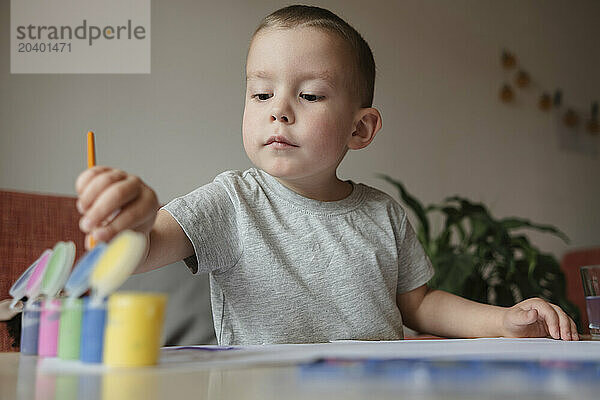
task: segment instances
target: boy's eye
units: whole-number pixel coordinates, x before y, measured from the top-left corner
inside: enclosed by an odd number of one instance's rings
[[[311,94],[304,93],[300,94],[300,97],[310,102],[312,102],[323,99],[325,97],[323,96],[314,95],[312,94]]]
[[[272,94],[262,93],[258,93],[260,94],[255,94],[250,97],[255,98],[261,101],[263,101],[268,100],[271,96],[272,98]]]

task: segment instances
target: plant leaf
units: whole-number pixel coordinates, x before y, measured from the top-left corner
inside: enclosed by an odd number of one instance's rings
[[[463,293],[465,284],[469,276],[476,272],[475,267],[475,261],[473,256],[468,254],[445,252],[437,255],[432,261],[436,270],[436,274],[430,282],[430,286],[434,288],[444,290],[456,294]]]
[[[529,228],[534,229],[539,231],[551,233],[560,238],[566,243],[569,243],[569,239],[566,234],[556,228],[556,227],[549,225],[536,224],[526,219],[514,217],[500,219],[500,223],[508,230],[512,230],[522,228]]]

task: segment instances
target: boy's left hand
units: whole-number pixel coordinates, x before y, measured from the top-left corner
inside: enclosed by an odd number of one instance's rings
[[[579,340],[579,336],[574,322],[560,307],[549,303],[539,298],[532,298],[523,301],[512,307],[506,309],[503,317],[502,326],[504,332],[503,336],[508,337],[545,337],[550,336],[555,339],[570,340]]]

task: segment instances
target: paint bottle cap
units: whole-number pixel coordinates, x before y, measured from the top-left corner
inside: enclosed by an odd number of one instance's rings
[[[146,240],[145,235],[131,230],[126,230],[117,235],[107,246],[97,263],[90,278],[90,284],[92,288],[94,300],[101,299],[107,296],[121,286],[139,264],[146,252]]]
[[[43,255],[34,261],[13,284],[9,290],[9,293],[13,298],[9,306],[12,310],[20,299],[21,300],[26,294],[27,284],[34,271]]]
[[[46,270],[53,251],[47,248],[42,254],[39,259],[36,266],[27,282],[26,287],[25,294],[28,298],[27,305],[31,305],[39,295],[41,288],[42,279]]]
[[[46,296],[47,298],[56,297],[62,288],[69,275],[75,256],[75,243],[71,242],[58,242],[55,246],[42,280],[41,291],[40,293]]]
[[[65,285],[66,294],[71,298],[76,298],[83,294],[90,286],[90,276],[100,257],[103,253],[107,246],[105,243],[98,243],[94,248],[85,254],[77,263]]]

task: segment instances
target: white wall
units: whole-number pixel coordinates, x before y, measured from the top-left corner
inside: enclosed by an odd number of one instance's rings
[[[315,2],[338,13],[360,31],[372,46],[378,67],[375,102],[383,113],[384,129],[369,148],[349,154],[340,171],[340,176],[373,185],[395,194],[392,188],[374,176],[383,172],[402,180],[417,197],[429,203],[457,193],[488,204],[497,216],[517,215],[560,226],[572,239],[571,247],[600,245],[600,199],[598,144],[600,138],[589,142],[593,155],[564,150],[559,144],[556,117],[536,110],[534,94],[518,92],[518,101],[510,107],[499,102],[497,93],[506,76],[498,61],[501,48],[512,49],[538,84],[549,89],[562,88],[567,102],[587,111],[590,101],[600,98],[600,54],[598,50],[600,1],[474,1],[357,1],[336,0]],[[263,15],[286,4],[264,0],[251,2],[224,0],[217,2],[152,0],[152,71],[151,75],[10,75],[9,49],[9,1],[0,1],[0,188],[74,195],[74,179],[85,166],[85,131],[92,129],[97,133],[97,161],[136,173],[157,190],[162,203],[205,183],[225,169],[246,169],[249,165],[241,144],[245,54],[249,37]],[[535,234],[535,243],[559,256],[568,248],[559,239]]]

